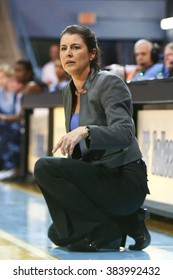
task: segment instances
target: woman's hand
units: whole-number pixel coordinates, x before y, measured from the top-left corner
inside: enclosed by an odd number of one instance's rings
[[[79,143],[80,141],[88,136],[88,131],[86,127],[85,126],[81,126],[71,131],[62,137],[55,146],[52,151],[53,154],[60,148],[62,154],[64,157],[67,153],[67,155],[72,155],[75,145]]]

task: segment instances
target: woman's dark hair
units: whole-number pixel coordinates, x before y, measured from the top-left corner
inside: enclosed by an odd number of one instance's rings
[[[62,36],[67,33],[70,34],[76,34],[80,35],[83,39],[87,47],[89,52],[93,52],[92,51],[95,47],[96,51],[96,54],[94,58],[90,63],[91,68],[101,69],[100,68],[100,48],[99,50],[97,39],[95,35],[88,27],[80,25],[72,25],[68,26],[61,32],[60,36],[60,40],[61,40]]]

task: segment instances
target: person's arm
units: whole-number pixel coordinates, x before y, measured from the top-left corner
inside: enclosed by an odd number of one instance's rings
[[[90,144],[89,148],[94,150],[95,149],[116,149],[118,150],[126,148],[132,143],[135,137],[135,128],[133,118],[132,119],[133,110],[130,91],[124,82],[119,78],[115,76],[105,76],[99,86],[98,93],[102,107],[103,107],[106,118],[107,126],[99,125],[88,125],[90,133]],[[97,103],[100,101],[98,99]]]
[[[0,115],[0,119],[1,121],[12,122],[20,122],[23,117],[24,113],[23,115],[23,110],[20,110],[22,111],[18,114],[13,115],[1,114]]]
[[[83,139],[87,138],[89,135],[89,131],[87,127],[85,126],[81,126],[69,132],[62,137],[61,138],[58,142],[54,147],[52,151],[53,155],[59,148],[61,151],[62,155],[64,155],[65,157],[66,153],[68,156],[72,155],[72,154],[74,150],[75,145],[81,141]]]

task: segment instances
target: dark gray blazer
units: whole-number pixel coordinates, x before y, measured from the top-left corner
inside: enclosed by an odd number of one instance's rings
[[[79,125],[83,126],[87,125],[90,129],[90,141],[85,139],[81,141],[80,145],[82,152],[82,160],[110,168],[121,166],[137,160],[142,156],[137,142],[135,136],[135,128],[133,118],[132,119],[133,110],[130,91],[124,82],[117,76],[107,71],[96,70],[92,69],[83,87],[88,92],[85,94],[80,94],[80,112]],[[75,97],[74,93],[75,89],[72,79],[64,90],[63,94],[64,106],[65,110],[66,128],[67,132],[70,131],[70,119],[71,119],[73,103]],[[77,145],[71,158],[80,158],[79,151]]]

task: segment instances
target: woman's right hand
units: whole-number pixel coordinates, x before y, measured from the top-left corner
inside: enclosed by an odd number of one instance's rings
[[[53,155],[58,149],[60,149],[63,156],[67,155],[71,156],[74,150],[75,145],[79,143],[80,141],[88,136],[88,131],[85,126],[81,126],[69,132],[61,138],[55,146],[52,151]]]

